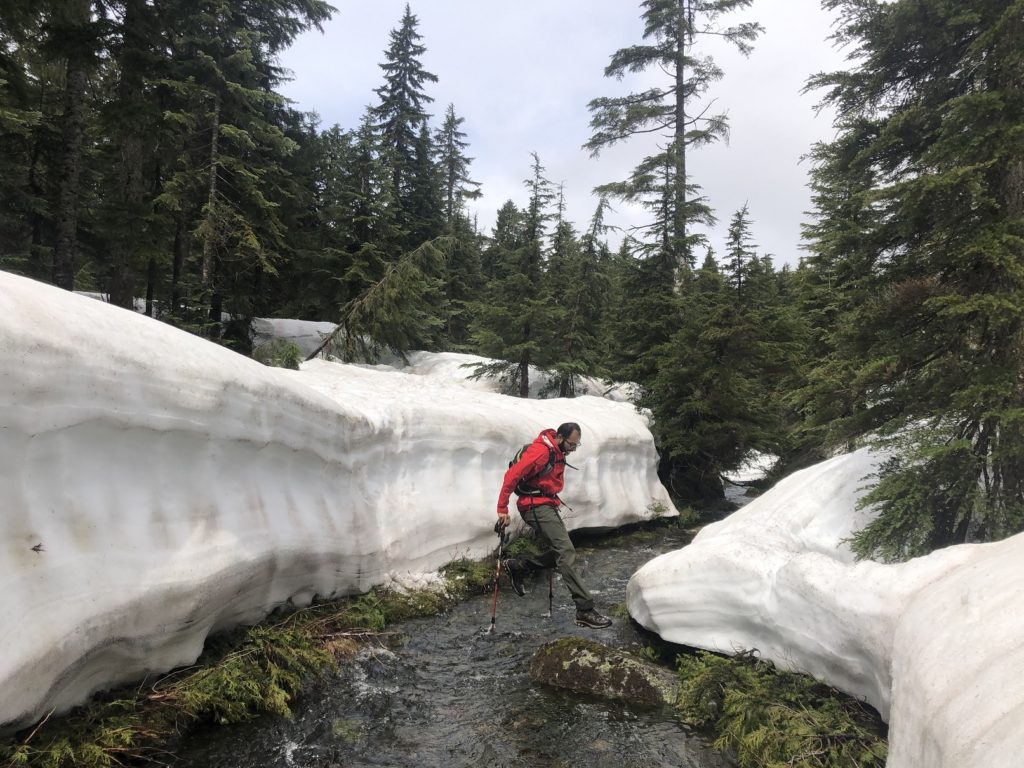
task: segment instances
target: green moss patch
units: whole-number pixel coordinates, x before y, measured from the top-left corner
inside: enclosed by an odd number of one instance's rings
[[[533,656],[530,666],[530,676],[537,682],[604,698],[635,704],[656,706],[675,702],[678,688],[677,680],[670,672],[649,662],[619,650],[580,637],[566,637],[544,644]]]

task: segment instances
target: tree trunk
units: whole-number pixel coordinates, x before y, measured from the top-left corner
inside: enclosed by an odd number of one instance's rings
[[[139,55],[146,43],[139,29],[143,0],[126,0],[123,27],[123,53],[119,60],[120,78],[118,89],[118,100],[123,111],[123,118],[118,128],[120,134],[120,155],[117,169],[118,189],[117,210],[123,212],[125,219],[123,228],[113,238],[113,261],[110,282],[110,303],[127,308],[133,307],[136,281],[136,253],[142,242],[144,225],[142,207],[145,192],[143,174],[143,127],[140,123],[139,113],[143,108],[143,78],[137,62],[131,59]]]
[[[525,399],[529,397],[529,352],[523,352],[519,364],[519,375],[520,379],[519,386],[519,396]]]
[[[158,271],[155,257],[150,257],[148,264],[146,295],[146,308],[145,312],[147,316],[154,317],[154,297]]]
[[[686,113],[685,92],[686,82],[685,71],[686,40],[693,24],[693,11],[689,6],[689,0],[679,0],[679,14],[676,50],[675,95],[676,99],[673,150],[674,154],[673,205],[673,224],[672,231],[674,266],[677,270],[683,264],[689,266],[691,262],[687,237],[686,206],[687,201],[686,188]]]
[[[62,142],[63,152],[59,173],[56,239],[54,250],[52,280],[55,285],[70,290],[74,290],[75,258],[77,250],[78,205],[80,193],[80,179],[84,138],[87,61],[81,40],[75,40],[67,56],[63,114],[62,119]],[[67,15],[66,23],[70,30],[69,37],[77,33],[81,38],[90,21],[91,0],[75,0],[64,7]]]
[[[218,154],[219,121],[220,113],[220,102],[218,94],[213,94],[214,103],[211,121],[211,129],[208,188],[205,235],[203,245],[203,254],[201,272],[201,279],[204,292],[210,292],[215,247],[214,236],[216,225]]]
[[[186,250],[185,216],[179,212],[175,217],[175,229],[172,252],[171,300],[170,313],[175,316],[180,316],[182,308],[181,303],[181,277],[185,261]]]

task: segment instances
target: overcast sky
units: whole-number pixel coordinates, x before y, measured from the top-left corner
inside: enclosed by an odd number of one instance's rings
[[[509,198],[522,208],[528,196],[522,182],[531,174],[531,152],[537,152],[550,180],[564,184],[568,217],[581,230],[586,228],[597,202],[591,191],[596,185],[625,179],[640,158],[651,153],[651,145],[634,139],[592,158],[580,147],[590,136],[588,101],[596,97],[621,95],[666,80],[660,71],[621,80],[606,79],[602,73],[614,51],[643,41],[639,3],[629,0],[409,0],[426,50],[422,65],[439,79],[427,87],[436,128],[449,102],[464,119],[474,179],[482,183],[483,198],[473,204],[481,230],[490,234],[496,210]],[[806,161],[800,161],[815,141],[832,138],[831,113],[814,114],[819,95],[800,93],[809,74],[842,67],[844,56],[827,41],[832,21],[815,0],[755,0],[750,8],[726,21],[757,20],[766,28],[748,59],[723,46],[705,47],[725,73],[711,91],[715,111],[726,111],[730,120],[730,142],[694,152],[689,162],[691,181],[700,185],[720,220],[708,239],[721,257],[729,218],[746,202],[749,206],[753,238],[762,253],[771,253],[777,264],[795,264],[800,256],[800,225],[810,208]],[[366,106],[376,103],[389,31],[398,26],[407,0],[331,0],[337,11],[322,33],[306,32],[280,59],[294,78],[282,90],[301,110],[318,112],[324,128],[337,123],[344,129],[356,128]],[[617,202],[608,222],[626,227],[647,221],[646,213]]]

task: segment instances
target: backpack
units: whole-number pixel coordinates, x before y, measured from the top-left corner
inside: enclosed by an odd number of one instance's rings
[[[514,490],[517,495],[522,496],[537,496],[541,493],[538,489],[530,485],[531,482],[549,473],[554,466],[556,461],[554,448],[546,445],[548,452],[548,459],[545,465],[540,471],[522,479],[516,486]],[[516,453],[509,463],[509,469],[519,462],[526,450],[530,447],[530,443],[522,446]]]

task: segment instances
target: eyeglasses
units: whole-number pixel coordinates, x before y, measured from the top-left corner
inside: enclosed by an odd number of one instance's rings
[[[565,439],[564,441],[567,445],[572,447],[574,449],[580,446],[581,445],[581,441],[573,441]]]

